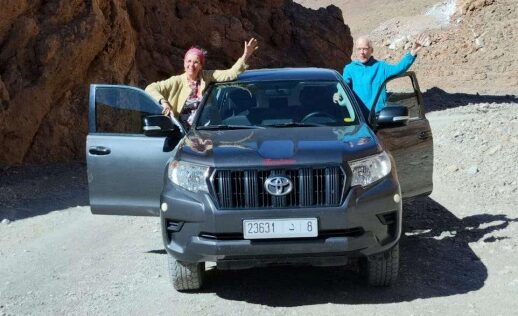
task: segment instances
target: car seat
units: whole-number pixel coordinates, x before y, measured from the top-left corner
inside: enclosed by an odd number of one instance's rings
[[[248,91],[244,89],[236,88],[229,92],[228,97],[228,101],[226,109],[223,112],[224,121],[226,124],[237,125],[251,125],[250,119],[248,117],[250,109],[255,108],[257,104],[255,96],[251,95]]]
[[[340,111],[338,107],[333,103],[333,95],[334,91],[332,86],[306,86],[301,89],[299,96],[299,101],[302,107],[300,112],[302,115],[301,119],[305,116],[311,113],[318,112],[323,112],[328,114],[331,116],[335,116],[340,115]]]
[[[246,115],[248,110],[251,108],[256,107],[257,102],[255,96],[251,95],[251,93],[244,89],[237,88],[228,93],[228,108],[232,115]]]

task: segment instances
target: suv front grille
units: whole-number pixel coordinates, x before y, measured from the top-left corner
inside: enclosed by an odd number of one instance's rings
[[[216,199],[221,209],[254,208],[278,208],[301,207],[321,207],[338,206],[341,202],[345,181],[345,175],[342,169],[336,165],[332,167],[321,167],[290,169],[258,170],[254,169],[246,170],[216,170],[213,179],[213,187]],[[271,176],[283,176],[289,178],[294,186],[289,194],[282,196],[273,196],[265,190],[265,180]]]

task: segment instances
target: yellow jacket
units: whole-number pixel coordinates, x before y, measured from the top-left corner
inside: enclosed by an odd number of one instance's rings
[[[165,98],[171,105],[173,109],[174,116],[178,117],[186,101],[192,90],[190,89],[188,84],[187,75],[185,74],[173,76],[165,80],[152,83],[145,88],[145,91],[151,95],[157,102]],[[243,57],[240,57],[230,69],[224,70],[203,70],[200,85],[203,93],[210,82],[230,81],[236,79],[238,75],[244,71],[248,66],[245,62]]]

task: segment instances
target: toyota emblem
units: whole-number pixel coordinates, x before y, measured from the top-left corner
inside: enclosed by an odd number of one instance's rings
[[[264,185],[267,192],[272,195],[277,196],[283,196],[288,194],[292,191],[293,187],[291,180],[283,176],[272,176],[267,178]]]

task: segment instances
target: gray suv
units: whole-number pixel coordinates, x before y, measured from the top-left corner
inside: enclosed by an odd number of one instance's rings
[[[89,132],[86,146],[91,212],[98,214],[160,216],[164,245],[169,257],[169,269],[173,285],[178,290],[197,290],[202,286],[206,262],[215,262],[218,269],[238,269],[279,264],[330,266],[345,265],[352,260],[359,262],[369,284],[376,286],[388,286],[396,280],[399,266],[399,242],[402,226],[402,200],[432,193],[433,151],[431,130],[423,110],[422,98],[414,73],[408,73],[388,80],[375,98],[386,100],[385,107],[378,113],[362,111],[353,93],[336,71],[316,68],[254,70],[243,73],[235,81],[215,84],[209,87],[197,112],[192,127],[188,130],[177,121],[161,115],[161,107],[143,90],[127,86],[91,84],[89,104]]]

